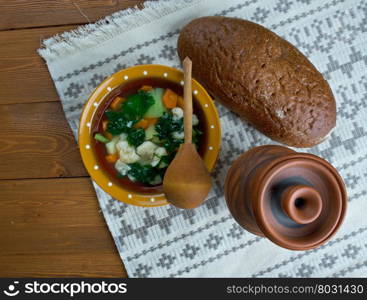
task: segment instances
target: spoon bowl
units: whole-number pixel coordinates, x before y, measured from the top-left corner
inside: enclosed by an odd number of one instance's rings
[[[196,150],[194,144],[182,144],[179,149],[174,160],[171,163],[166,172],[163,184],[164,191],[169,202],[179,208],[190,209],[197,207],[202,203],[208,194],[211,188],[211,179],[206,168]]]

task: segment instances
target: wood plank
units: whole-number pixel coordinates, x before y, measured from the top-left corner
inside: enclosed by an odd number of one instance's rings
[[[119,10],[128,8],[141,3],[145,1],[131,0],[60,0],[56,1],[44,0],[0,0],[0,9],[1,13],[0,24],[0,30],[19,28],[27,28],[32,27],[71,24],[81,24],[95,21],[103,17]]]
[[[36,51],[40,46],[40,41],[45,38],[49,37],[61,32],[73,29],[75,26],[65,26],[61,27],[45,28],[22,30],[18,30],[4,31],[0,32],[0,70],[0,104],[40,102],[59,101],[54,85],[45,63]]]
[[[0,277],[98,277],[106,278],[111,277],[121,277],[126,278],[127,276],[126,272],[121,266],[121,262],[116,254],[110,253],[95,253],[89,250],[86,254],[40,255],[13,255],[0,257],[0,264],[2,268],[0,271]],[[117,260],[119,260],[119,265],[117,264]]]
[[[32,254],[26,255],[8,255],[0,256],[0,277],[84,277],[111,278],[121,277],[125,278],[128,277],[125,270],[121,265],[121,261],[116,253],[96,253],[88,249],[88,252],[81,254],[60,254],[56,255],[48,254],[36,255]]]
[[[44,60],[40,57],[36,51],[40,46],[40,41],[59,33],[70,30],[75,28],[75,26],[61,26],[59,27],[52,27],[18,30],[0,31],[0,88],[0,104],[41,102],[60,101],[48,70]],[[24,10],[28,15],[28,9],[32,20],[37,23],[41,17],[33,14],[36,8],[40,10],[40,15],[47,16],[54,11],[46,9],[47,5],[56,5],[54,10],[64,14],[62,2],[65,2],[74,7],[70,1],[50,1],[46,0],[32,1],[15,0],[17,1],[0,0],[0,11],[2,12],[0,22],[4,20],[3,16],[7,16],[13,9],[15,17],[23,21],[24,16],[21,12]],[[93,8],[100,13],[99,6],[104,6],[107,1],[88,1],[84,0],[82,6]],[[110,5],[118,7],[142,1],[123,1]],[[18,2],[18,6],[14,6]]]
[[[40,276],[77,276],[126,277],[126,273],[118,256],[114,243],[103,218],[91,183],[89,178],[68,178],[66,179],[8,180],[0,180],[0,277],[23,276],[35,277]]]
[[[46,103],[0,105],[0,121],[1,125],[0,136],[0,179],[31,178],[64,177],[87,176],[87,173],[82,163],[77,144],[66,121],[60,102],[48,102]]]

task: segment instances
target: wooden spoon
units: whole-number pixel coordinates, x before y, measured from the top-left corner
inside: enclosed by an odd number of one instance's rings
[[[184,144],[181,144],[177,153],[174,159],[169,166],[165,174],[163,182],[163,189],[169,202],[179,208],[191,209],[196,207],[203,203],[211,188],[211,180],[210,175],[203,161],[197,152],[195,147],[192,143],[192,112],[193,114],[192,99],[191,76],[192,62],[188,56],[183,60],[184,74]]]

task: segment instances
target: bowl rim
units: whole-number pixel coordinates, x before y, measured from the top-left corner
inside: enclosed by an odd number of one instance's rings
[[[92,124],[99,107],[108,97],[111,92],[125,83],[131,82],[143,78],[159,78],[183,85],[183,71],[164,65],[151,64],[146,65],[138,65],[123,69],[113,74],[100,83],[91,94],[83,107],[79,122],[78,135],[78,143],[83,163],[92,180],[103,190],[117,200],[129,204],[137,206],[150,207],[167,205],[168,203],[163,193],[153,194],[146,194],[130,191],[115,182],[108,173],[99,167],[98,160],[93,145],[92,128]],[[193,78],[192,80],[193,100],[200,106],[207,122],[208,149],[204,150],[203,160],[209,171],[212,171],[219,155],[221,143],[221,129],[219,116],[213,100],[201,84]]]

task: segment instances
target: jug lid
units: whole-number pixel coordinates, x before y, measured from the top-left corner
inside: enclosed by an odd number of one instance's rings
[[[347,195],[344,182],[334,167],[321,158],[311,154],[301,153],[294,153],[275,159],[265,167],[259,170],[253,187],[252,208],[258,226],[265,235],[274,242],[283,247],[294,250],[304,250],[314,248],[322,244],[334,234],[344,219],[347,203]]]

